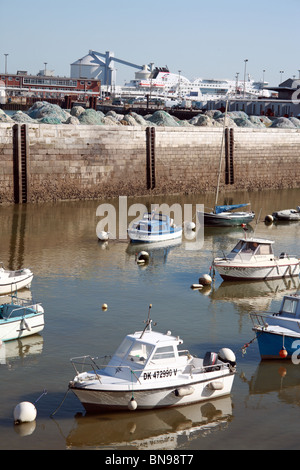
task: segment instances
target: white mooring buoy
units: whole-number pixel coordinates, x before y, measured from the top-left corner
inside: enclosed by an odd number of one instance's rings
[[[199,278],[199,284],[206,285],[210,285],[212,283],[212,279],[210,275],[206,274],[203,274],[205,275],[201,275],[203,276]]]
[[[14,409],[13,416],[14,414],[14,420],[15,424],[30,422],[34,421],[36,419],[37,413],[36,407],[31,402],[27,402],[26,401],[19,403]]]

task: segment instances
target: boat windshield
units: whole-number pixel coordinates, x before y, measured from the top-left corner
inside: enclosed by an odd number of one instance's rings
[[[133,340],[126,337],[121,344],[115,353],[115,357],[116,356],[122,359],[134,362],[138,362],[140,364],[145,364],[152,352],[154,346],[150,344],[139,341]]]
[[[233,248],[232,253],[239,253],[256,254],[265,255],[272,254],[272,249],[270,244],[261,244],[256,242],[250,241],[246,241],[240,240],[238,244]]]

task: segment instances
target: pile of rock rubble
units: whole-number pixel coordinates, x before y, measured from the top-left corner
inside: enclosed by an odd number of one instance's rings
[[[11,116],[7,115],[4,111],[0,109],[0,122],[35,123],[45,124],[90,125],[135,126],[160,126],[173,127],[192,126],[223,127],[224,124],[225,114],[217,110],[213,110],[202,113],[188,120],[181,120],[171,115],[167,112],[163,110],[158,110],[153,113],[143,117],[134,112],[130,111],[126,114],[120,114],[114,111],[110,111],[105,114],[101,111],[97,111],[93,109],[86,109],[81,106],[74,106],[69,112],[63,109],[58,106],[44,101],[40,101],[35,103],[27,112],[18,111]],[[227,113],[226,122],[226,127],[265,128],[300,128],[300,120],[293,117],[288,118],[282,117],[272,120],[265,116],[249,116],[245,113],[241,111],[232,111]]]

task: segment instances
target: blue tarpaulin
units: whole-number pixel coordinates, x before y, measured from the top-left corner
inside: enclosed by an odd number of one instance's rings
[[[236,205],[228,205],[216,206],[215,209],[215,213],[218,214],[222,212],[231,211],[231,210],[246,206],[249,204],[238,204]]]

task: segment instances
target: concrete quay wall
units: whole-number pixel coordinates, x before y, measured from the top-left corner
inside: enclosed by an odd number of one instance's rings
[[[135,195],[188,192],[197,193],[204,191],[215,191],[218,171],[223,129],[206,127],[155,127],[150,137],[145,128],[125,126],[89,126],[22,124],[0,123],[0,202],[36,202],[69,199],[78,199],[99,198],[122,195]],[[224,142],[224,155],[222,163],[221,184],[222,189],[238,190],[242,189],[291,188],[300,186],[300,129],[261,129],[233,128]]]

